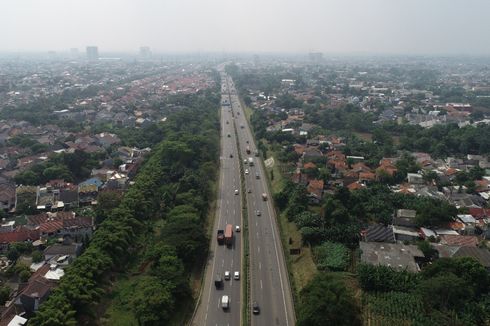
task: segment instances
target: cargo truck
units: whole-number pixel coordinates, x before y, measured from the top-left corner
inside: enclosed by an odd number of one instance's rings
[[[233,227],[231,224],[227,224],[225,230],[224,237],[225,243],[227,246],[231,246],[232,245],[233,237]]]
[[[225,240],[225,234],[224,230],[221,229],[217,231],[217,241],[219,245],[223,245]]]

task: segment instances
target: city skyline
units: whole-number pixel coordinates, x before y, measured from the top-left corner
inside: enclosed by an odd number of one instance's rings
[[[490,55],[490,44],[483,42],[490,25],[485,16],[490,10],[490,2],[482,0],[452,1],[435,0],[430,2],[419,0],[396,4],[387,0],[360,1],[356,0],[341,1],[337,0],[326,1],[310,0],[301,2],[271,0],[267,2],[237,0],[232,3],[222,0],[214,0],[203,3],[195,0],[158,2],[151,0],[145,0],[140,2],[107,0],[100,4],[94,0],[74,1],[49,0],[38,3],[33,0],[26,0],[0,4],[0,23],[1,37],[0,52],[67,51],[71,48],[83,49],[87,46],[97,45],[101,52],[137,52],[141,46],[149,46],[154,53],[179,52],[215,52],[300,53],[317,52],[337,54],[345,53],[368,54],[453,54]]]

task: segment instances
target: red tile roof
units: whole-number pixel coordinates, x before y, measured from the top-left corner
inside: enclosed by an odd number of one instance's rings
[[[479,242],[479,241],[478,237],[474,236],[452,235],[441,235],[441,243],[444,244],[458,246],[467,246],[474,247],[478,246]]]
[[[39,239],[40,237],[40,231],[37,229],[34,230],[28,229],[24,227],[20,227],[15,230],[11,232],[0,233],[0,243],[1,243],[23,242],[29,240],[34,241]]]

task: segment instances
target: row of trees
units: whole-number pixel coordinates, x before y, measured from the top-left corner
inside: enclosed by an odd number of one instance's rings
[[[91,316],[90,311],[103,295],[103,286],[112,272],[125,269],[130,258],[144,252],[151,267],[145,275],[135,280],[134,292],[125,307],[130,310],[141,325],[159,325],[168,323],[177,307],[176,300],[190,295],[188,277],[191,268],[202,262],[207,250],[207,243],[203,223],[209,197],[211,196],[210,185],[216,170],[219,145],[217,108],[219,104],[209,91],[188,97],[188,107],[168,117],[163,129],[164,141],[154,147],[132,186],[124,196],[118,206],[112,210],[100,224],[86,250],[67,270],[59,285],[30,321],[31,325],[75,325],[81,316]],[[141,237],[151,240],[149,244],[142,242]],[[163,218],[164,223],[155,223]],[[162,224],[161,228],[154,227]]]

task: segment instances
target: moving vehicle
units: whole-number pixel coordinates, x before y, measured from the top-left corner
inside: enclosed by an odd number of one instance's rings
[[[259,152],[257,151],[255,151],[254,154],[257,158],[259,156]]]
[[[245,174],[248,175],[249,174],[249,170],[247,169],[245,169]]]
[[[266,193],[262,193],[262,197],[263,201],[267,201],[268,198]]]
[[[219,289],[223,287],[223,280],[221,276],[222,275],[218,273],[216,276],[215,281],[215,285],[216,289]]]
[[[255,174],[256,179],[260,179],[260,176],[258,172],[256,172],[256,176]]]
[[[234,280],[239,280],[240,279],[240,275],[239,271],[235,271],[234,274]]]
[[[235,189],[235,193],[234,191],[235,195],[236,195],[240,194],[239,193],[238,189]]]
[[[248,192],[248,193],[252,193],[252,191],[249,187]]]
[[[233,154],[230,154],[229,157],[232,158],[233,158]]]
[[[230,133],[229,135],[228,133],[227,137],[231,137]]]
[[[225,230],[219,229],[217,232],[217,241],[219,245],[223,245],[224,243],[225,238],[224,231]]]
[[[243,129],[244,127],[243,123],[242,125],[241,123],[240,128]]]
[[[224,236],[226,245],[229,246],[232,244],[233,238],[233,227],[231,224],[227,224],[225,229],[225,233]]]
[[[248,161],[249,166],[254,166],[254,162],[252,157],[250,157],[249,156]]]
[[[229,308],[229,304],[230,300],[228,295],[223,295],[221,301],[221,305],[223,310],[227,310]]]
[[[224,275],[224,279],[226,280],[230,280],[231,279],[231,275],[230,271],[225,271]]]
[[[249,154],[250,154],[251,150],[250,152],[250,147],[248,146],[246,146],[246,153]]]
[[[244,164],[247,164],[248,162],[247,158],[246,160],[245,158],[243,161]]]
[[[241,230],[239,225],[236,225],[235,228],[235,232],[240,232]]]
[[[260,313],[260,308],[257,302],[254,301],[252,306],[253,314],[256,315]]]
[[[229,121],[227,119],[226,124],[229,124]]]
[[[257,216],[261,216],[261,214],[260,210],[256,210],[256,214]]]

